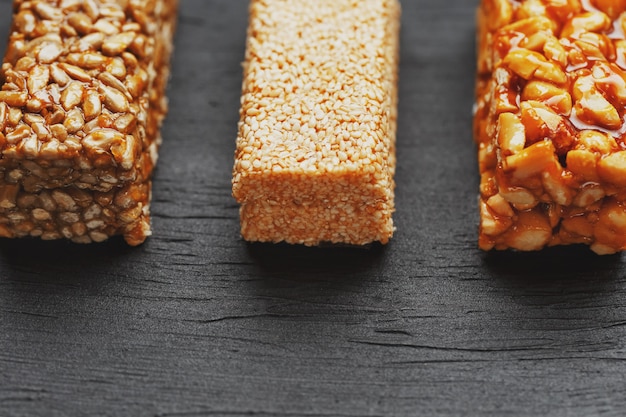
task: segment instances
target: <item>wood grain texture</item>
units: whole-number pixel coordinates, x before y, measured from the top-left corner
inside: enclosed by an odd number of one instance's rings
[[[247,20],[247,2],[240,0],[182,0],[169,95],[172,107],[162,133],[165,139],[155,180],[153,235],[144,246],[129,249],[120,239],[94,247],[34,241],[0,241],[0,416],[408,416],[412,415],[555,416],[622,415],[626,406],[626,267],[621,256],[598,258],[585,248],[560,248],[536,254],[485,254],[476,249],[478,170],[471,132],[474,74],[474,0],[404,0],[398,149],[396,236],[390,245],[367,250],[248,245],[239,239],[237,207],[229,194]],[[10,0],[0,0],[0,35],[7,38]]]

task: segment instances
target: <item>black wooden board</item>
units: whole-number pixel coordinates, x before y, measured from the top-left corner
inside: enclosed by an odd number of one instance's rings
[[[172,108],[163,129],[164,142],[154,184],[153,235],[142,247],[129,248],[119,239],[101,245],[79,246],[64,242],[0,241],[0,416],[407,416],[411,415],[556,416],[623,415],[626,409],[626,264],[621,256],[598,257],[581,247],[559,248],[533,254],[485,254],[477,249],[477,166],[471,128],[474,76],[474,0],[404,0],[398,146],[396,236],[388,246],[359,249],[248,245],[239,238],[237,206],[229,194],[247,20],[246,0],[182,0],[169,95]],[[10,19],[10,0],[0,0],[0,35],[5,40]]]

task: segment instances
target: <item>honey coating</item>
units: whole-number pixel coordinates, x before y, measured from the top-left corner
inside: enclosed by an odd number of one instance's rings
[[[400,7],[397,0],[321,0],[313,2],[306,0],[253,0],[251,4],[238,137],[233,174],[233,195],[240,204],[241,232],[244,240],[314,245],[325,242],[362,245],[377,241],[387,243],[393,234],[394,189],[398,48]]]
[[[621,0],[569,0],[557,2],[549,0],[483,0],[478,11],[478,73],[474,131],[479,150],[479,164],[481,176],[479,246],[484,250],[497,249],[537,250],[547,246],[583,243],[599,254],[611,254],[626,248],[626,40],[626,2]]]
[[[160,140],[159,129],[167,110],[164,94],[167,80],[177,5],[177,0],[14,0],[11,36],[1,71],[0,110],[0,237],[32,236],[47,239],[67,238],[79,243],[99,242],[121,233],[130,245],[141,244],[150,233],[149,208],[152,170],[156,162]]]

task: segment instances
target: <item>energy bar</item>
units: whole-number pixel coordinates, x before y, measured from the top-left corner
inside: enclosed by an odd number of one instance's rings
[[[400,6],[398,0],[317,0],[252,0],[251,4],[238,133],[233,178],[233,195],[240,204],[241,234],[246,241],[283,242],[313,246],[324,243],[362,245],[374,242],[387,243],[393,234],[395,151]]]
[[[552,245],[587,244],[597,254],[612,254],[626,248],[626,125],[625,120],[626,106],[626,1],[570,0],[557,2],[549,0],[483,0],[478,10],[478,74],[474,129],[481,177],[479,246],[485,250],[498,249],[537,250]]]
[[[31,236],[48,240],[66,238],[78,243],[100,242],[114,235],[122,235],[130,245],[139,245],[150,233],[149,209],[152,172],[161,140],[159,129],[167,110],[165,94],[178,0],[14,0],[11,34],[0,77],[0,236],[9,238]]]

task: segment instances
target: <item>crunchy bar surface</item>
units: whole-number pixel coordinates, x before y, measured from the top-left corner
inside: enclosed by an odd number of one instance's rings
[[[57,0],[35,1],[15,0],[12,30],[1,73],[0,116],[0,237],[40,236],[45,239],[67,238],[82,243],[104,240],[113,235],[122,234],[130,245],[140,244],[149,234],[150,180],[160,142],[159,129],[167,109],[164,95],[168,74],[177,4],[177,0]]]
[[[624,36],[626,25],[626,1],[570,0],[559,2],[543,0],[483,0],[478,13],[478,73],[475,121],[475,138],[478,144],[481,179],[480,202],[480,247],[486,250],[499,249],[537,250],[546,246],[581,243],[590,245],[592,250],[600,254],[614,253],[626,249],[626,43]]]
[[[395,150],[397,91],[398,40],[400,8],[397,0],[333,0],[309,1],[253,0],[251,4],[238,137],[233,177],[233,195],[241,205],[241,232],[245,240],[316,245],[323,242],[361,245],[377,241],[386,243],[393,233]]]

